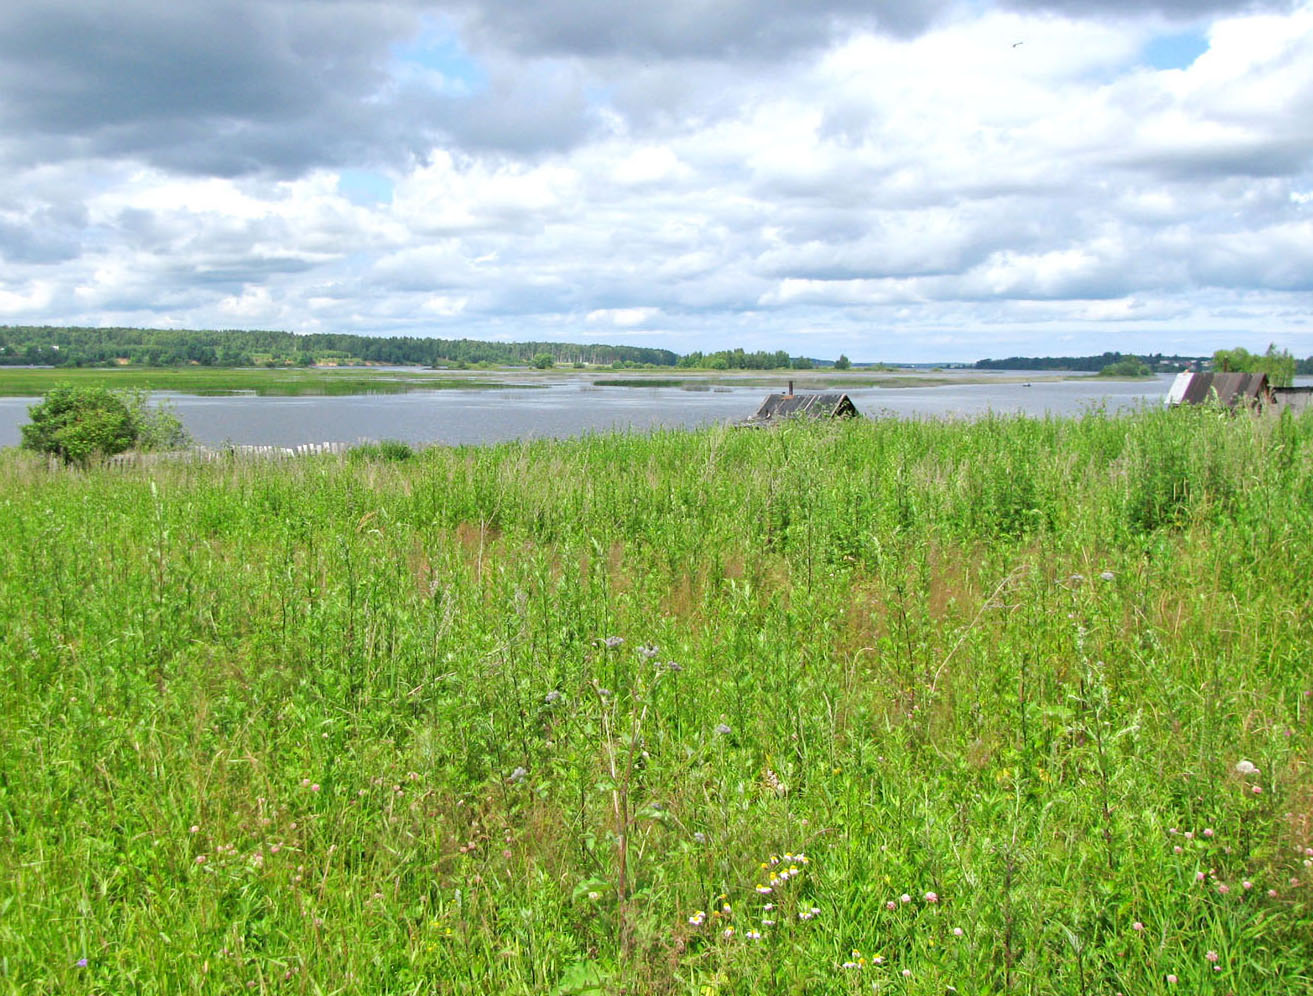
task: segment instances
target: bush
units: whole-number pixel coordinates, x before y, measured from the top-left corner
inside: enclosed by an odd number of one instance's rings
[[[396,462],[404,462],[412,459],[416,455],[414,449],[405,442],[394,440],[384,440],[377,443],[365,443],[351,448],[348,455],[354,460],[378,460]]]
[[[189,438],[175,414],[167,410],[152,410],[147,406],[145,393],[126,394],[101,387],[76,387],[65,384],[54,388],[43,401],[29,408],[31,423],[21,428],[22,448],[59,457],[67,464],[85,464],[93,457],[117,454],[132,448],[153,449],[185,445]]]

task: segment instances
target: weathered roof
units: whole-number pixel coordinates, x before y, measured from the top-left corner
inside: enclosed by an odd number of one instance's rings
[[[1226,407],[1235,407],[1239,405],[1257,405],[1265,400],[1269,392],[1266,373],[1201,373],[1183,372],[1178,374],[1170,388],[1166,400],[1169,405],[1216,403]]]
[[[753,416],[747,420],[747,424],[759,424],[793,416],[819,418],[852,417],[858,413],[850,398],[845,393],[789,394],[777,393],[768,396]]]

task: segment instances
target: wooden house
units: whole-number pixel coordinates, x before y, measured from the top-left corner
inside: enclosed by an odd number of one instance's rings
[[[838,392],[814,393],[793,393],[793,382],[790,382],[786,393],[769,394],[755,414],[741,423],[747,426],[766,426],[778,423],[789,418],[841,418],[856,417],[860,414],[847,394]]]

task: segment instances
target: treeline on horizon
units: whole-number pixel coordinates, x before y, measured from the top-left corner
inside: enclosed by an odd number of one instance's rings
[[[546,353],[556,363],[674,365],[679,357],[673,351],[644,347],[538,342],[508,342],[408,337],[376,337],[335,333],[298,334],[282,331],[252,330],[181,330],[39,326],[0,326],[0,365],[104,366],[123,363],[160,367],[194,364],[205,366],[311,365],[323,361],[435,366],[489,364],[505,365],[528,364]]]
[[[1111,365],[1131,360],[1138,360],[1157,372],[1176,370],[1210,359],[1207,355],[1196,356],[1166,355],[1161,353],[1134,354],[1109,351],[1098,355],[1047,357],[1025,357],[1015,356],[1002,359],[980,359],[973,365],[977,369],[1010,370],[1064,370],[1098,372]]]
[[[378,337],[333,333],[297,334],[283,331],[249,330],[182,330],[40,326],[0,326],[0,365],[28,365],[73,367],[129,365],[155,367],[192,365],[226,367],[314,365],[318,363],[414,365],[433,367],[497,365],[655,366],[712,369],[808,369],[814,362],[806,357],[791,357],[786,351],[750,352],[738,349],[681,356],[671,350],[634,346],[548,342],[510,342],[410,337]]]
[[[1201,363],[1216,361],[1219,355],[1232,353],[1236,351],[1223,351],[1210,355],[1188,356],[1177,354],[1148,353],[1138,354],[1109,351],[1098,355],[1050,357],[1010,357],[1002,359],[980,359],[973,366],[977,369],[1006,370],[1067,370],[1085,372],[1099,372],[1110,366],[1128,361],[1140,361],[1155,372],[1173,372]],[[1295,360],[1294,374],[1313,374],[1313,356]],[[1259,353],[1253,359],[1263,359]]]

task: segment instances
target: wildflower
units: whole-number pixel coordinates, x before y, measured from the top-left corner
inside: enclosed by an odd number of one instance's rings
[[[760,894],[768,894],[772,892],[772,888],[767,885],[758,884],[756,887],[756,891]]]
[[[1235,770],[1238,774],[1245,775],[1252,775],[1259,774],[1260,770],[1250,761],[1246,759],[1241,759],[1235,766]]]
[[[695,832],[693,835],[693,840],[699,844],[705,844],[707,839],[705,833],[699,832]]]
[[[732,734],[732,729],[729,725],[722,722],[716,725],[714,732],[719,735],[726,736]]]
[[[1276,889],[1272,888],[1267,891],[1267,896],[1270,898],[1276,898],[1278,894]]]
[[[705,912],[701,910],[697,910],[688,920],[691,925],[700,926],[704,923],[706,916]]]
[[[896,903],[892,900],[890,900],[885,903],[886,909],[893,911],[896,907]]]
[[[1165,977],[1168,984],[1175,984],[1178,982],[1178,978],[1173,974],[1169,974]]]
[[[760,940],[762,936],[759,931],[751,930],[745,932],[745,938],[749,940]]]
[[[910,978],[912,974],[911,970],[906,968],[902,970],[902,974],[904,978]]]
[[[1205,879],[1205,874],[1202,870],[1195,873],[1195,879],[1198,883]]]
[[[88,958],[82,957],[75,963],[76,967],[88,967]]]
[[[877,955],[872,958],[872,963],[879,966],[884,964],[884,960],[883,956]]]
[[[553,689],[548,692],[544,697],[545,704],[553,704],[561,700],[563,696],[559,690]]]
[[[658,665],[663,667],[668,671],[674,673],[683,672],[683,666],[672,660],[670,661],[666,661],[663,665]]]
[[[638,654],[646,659],[651,659],[657,656],[659,652],[659,647],[654,644],[652,645],[642,645],[637,648]]]
[[[732,938],[734,935],[734,928],[731,926],[727,926],[722,932],[722,936],[726,938]]]
[[[925,892],[924,898],[927,903],[936,903],[939,899],[938,895],[933,891]]]
[[[1114,580],[1115,576],[1114,572],[1106,570],[1100,573],[1101,580],[1108,582]]]
[[[1228,894],[1230,890],[1229,886],[1225,883],[1218,884],[1217,890],[1220,894],[1224,895]]]
[[[766,918],[762,918],[761,922],[763,926],[770,927],[775,925],[776,921],[772,919]]]
[[[1193,839],[1194,835],[1193,831],[1186,831],[1183,836],[1187,839]]]
[[[205,863],[206,859],[206,855],[198,855],[195,859],[195,864],[199,865]]]
[[[1251,793],[1255,795],[1259,795],[1263,792],[1261,786],[1255,785],[1251,787]]]
[[[317,783],[315,783],[310,786],[310,790],[316,793],[320,791],[320,785]]]
[[[1246,890],[1250,890],[1253,886],[1252,882],[1248,880],[1244,880],[1242,883],[1242,888]]]
[[[595,902],[601,898],[601,894],[596,891],[590,891],[587,895],[588,899]]]
[[[516,784],[522,783],[527,778],[528,772],[523,766],[517,766],[512,772],[509,777],[510,781]]]
[[[857,969],[859,967],[858,963],[850,960],[842,963],[841,966],[842,969],[849,970]]]
[[[1214,963],[1218,962],[1219,956],[1215,950],[1210,950],[1206,952],[1205,957],[1209,962]]]
[[[624,643],[624,638],[617,636],[608,636],[602,641],[607,649],[616,649]]]
[[[1205,828],[1203,831],[1203,837],[1210,838],[1214,836],[1214,830],[1211,828]]]
[[[775,910],[775,904],[771,903],[766,903],[763,907],[763,912],[769,912]]]
[[[1180,845],[1173,846],[1173,853],[1178,854],[1183,853],[1183,849]]]
[[[304,788],[308,788],[311,783],[309,778],[303,778],[300,785]]]
[[[1138,932],[1142,932],[1146,929],[1143,923],[1139,921],[1135,921],[1132,925],[1133,930]]]
[[[911,902],[911,898],[909,894],[904,893],[900,897],[900,902],[904,904]]]
[[[196,834],[199,830],[199,825],[192,825],[189,829],[189,833]]]
[[[957,927],[953,929],[953,935],[956,937],[962,937],[964,933],[963,928]]]

